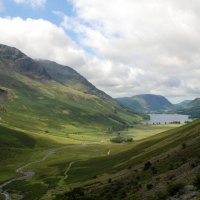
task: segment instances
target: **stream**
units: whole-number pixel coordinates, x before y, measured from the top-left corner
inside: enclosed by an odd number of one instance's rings
[[[67,146],[55,149],[49,149],[46,154],[43,158],[29,163],[17,169],[16,168],[16,172],[23,175],[23,176],[15,178],[12,179],[5,182],[0,185],[0,194],[3,194],[4,195],[6,200],[12,200],[11,195],[11,194],[6,191],[3,190],[4,187],[16,181],[18,181],[25,180],[34,176],[35,174],[35,172],[33,171],[24,171],[24,169],[34,164],[37,164],[41,162],[45,161],[53,154],[57,151],[62,149],[67,148],[65,147]]]

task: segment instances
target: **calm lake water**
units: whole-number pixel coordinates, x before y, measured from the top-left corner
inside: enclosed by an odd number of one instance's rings
[[[190,120],[188,115],[174,114],[148,114],[150,115],[150,120],[146,122],[148,123],[151,124],[155,123],[154,124],[160,123],[161,124],[169,123],[172,123],[176,121],[176,122],[185,123],[185,121],[192,121],[191,118]]]

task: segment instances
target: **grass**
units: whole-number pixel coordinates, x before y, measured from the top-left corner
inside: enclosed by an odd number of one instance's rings
[[[170,170],[180,168],[183,164],[182,158],[188,159],[193,157],[193,151],[198,152],[198,133],[199,120],[186,126],[182,126],[175,129],[176,125],[137,125],[133,127],[122,131],[110,132],[97,130],[97,132],[93,131],[89,132],[83,129],[82,131],[58,136],[59,135],[41,131],[35,132],[31,130],[28,132],[24,132],[19,129],[13,129],[0,126],[0,139],[2,151],[1,156],[6,155],[6,157],[2,157],[3,163],[0,167],[0,182],[1,182],[20,175],[15,173],[15,169],[29,162],[41,159],[46,153],[49,148],[56,148],[62,146],[64,147],[43,162],[29,166],[26,170],[36,171],[36,175],[22,184],[21,182],[14,182],[5,188],[16,195],[27,191],[25,199],[48,199],[47,194],[53,198],[57,194],[68,190],[72,187],[82,186],[86,185],[94,190],[93,185],[101,184],[100,190],[104,191],[104,186],[107,187],[108,179],[118,180],[118,177],[125,177],[129,173],[133,180],[137,178],[132,169],[140,169],[137,175],[141,177],[139,182],[145,182],[145,188],[150,192],[155,183],[147,182],[152,179],[154,172],[158,175],[166,174]],[[109,140],[119,134],[124,136],[133,137],[134,143],[113,144]],[[72,166],[68,173],[68,180],[63,179],[65,172],[69,165],[72,161],[76,162]],[[154,169],[151,168],[143,172],[144,164],[150,160]],[[41,188],[36,197],[32,191],[37,191],[37,187]],[[127,182],[123,180],[122,187],[125,187]],[[158,159],[163,161],[156,163]],[[166,160],[168,154],[171,156]],[[126,179],[131,181],[130,178]]]
[[[195,121],[189,125],[180,127],[180,128],[162,133],[137,142],[134,147],[131,149],[110,157],[110,160],[102,159],[98,164],[98,158],[95,162],[96,170],[100,170],[98,167],[100,163],[107,168],[110,165],[114,166],[110,172],[113,172],[114,167],[115,171],[114,175],[105,176],[105,179],[111,178],[116,181],[112,184],[107,184],[104,179],[97,179],[96,182],[100,182],[99,187],[104,189],[98,189],[98,192],[105,195],[109,189],[112,194],[112,189],[119,183],[121,188],[125,190],[130,199],[157,199],[155,192],[156,193],[161,193],[165,187],[165,190],[172,187],[172,193],[176,192],[180,188],[173,185],[175,179],[177,183],[181,183],[181,189],[186,184],[190,184],[194,183],[195,171],[200,170],[199,152],[200,148],[199,144],[200,140],[199,129],[200,125],[200,121]],[[145,163],[150,161],[151,165],[148,170],[144,170]],[[154,189],[154,191],[145,186],[150,184]],[[93,181],[94,193],[97,186],[96,187]],[[183,148],[183,143],[187,144],[185,148]],[[193,161],[197,165],[190,165]],[[173,186],[168,187],[167,183],[169,183]],[[106,199],[106,197],[101,196],[101,199]],[[78,167],[76,173],[80,173]],[[117,195],[115,199],[121,199]],[[169,193],[166,196],[174,195]],[[126,169],[121,175],[121,173],[125,168]],[[135,193],[134,197],[130,196]],[[103,169],[101,169],[101,173],[103,173]],[[120,190],[116,193],[120,194]],[[90,185],[92,185],[91,181]]]
[[[115,137],[116,133],[108,134],[109,133],[93,134],[95,132],[78,134],[69,134],[65,137],[54,136],[47,133],[36,133],[30,132],[26,133],[21,131],[7,128],[0,126],[1,140],[3,144],[3,137],[7,143],[7,146],[12,146],[8,151],[14,153],[3,159],[3,165],[0,166],[1,182],[20,175],[15,173],[15,169],[29,162],[42,158],[50,147],[56,148],[63,145],[65,147],[51,156],[47,161],[31,165],[27,170],[35,171],[36,175],[25,183],[27,184],[33,184],[34,182],[36,192],[38,183],[44,185],[51,185],[50,191],[53,193],[59,188],[64,191],[67,185],[68,189],[71,185],[90,180],[95,180],[95,177],[110,172],[114,169],[116,164],[126,160],[126,156],[122,159],[118,159],[118,155],[120,156],[123,152],[130,151],[138,142],[127,144],[113,144],[109,142],[110,138]],[[137,127],[123,132],[124,136],[126,134],[130,135],[134,133],[135,138],[140,138],[139,136],[144,130],[142,126]],[[157,128],[157,125],[148,127],[148,131],[152,134],[157,134],[158,130],[169,129],[169,126]],[[64,181],[64,174],[70,162],[76,161],[73,165],[69,172],[69,178]],[[18,183],[14,183],[7,187],[16,193],[21,191],[23,186],[17,187],[18,189],[14,189]],[[5,146],[2,151],[7,155],[7,147]],[[7,139],[6,135],[9,135],[9,139]],[[108,157],[108,151],[110,151],[110,155]],[[146,134],[147,138],[150,134]],[[142,137],[145,137],[144,133]],[[31,198],[29,195],[27,198]]]
[[[5,125],[19,128],[27,131],[38,132],[47,132],[52,135],[58,135],[66,137],[69,134],[85,132],[100,132],[105,131],[110,128],[122,128],[142,120],[143,117],[118,105],[114,100],[107,98],[104,99],[99,97],[76,90],[51,80],[43,81],[34,80],[16,73],[15,76],[0,75],[0,86],[9,90],[15,96],[7,101],[0,101],[0,107],[6,108],[6,112],[2,112],[0,123]]]
[[[123,131],[120,133],[124,134],[129,135],[127,136],[133,137],[134,140],[140,140],[154,135],[158,133],[159,133],[175,128],[179,127],[181,125],[166,124],[168,125],[137,125],[133,128],[129,128],[127,131]]]
[[[15,172],[17,168],[28,162],[34,161],[44,155],[47,148],[51,146],[55,146],[59,145],[57,144],[53,141],[49,139],[40,137],[34,137],[30,134],[21,131],[0,126],[0,152],[1,150],[0,159],[1,159],[0,172],[1,176],[0,177],[0,183],[20,175]]]
[[[162,176],[167,177],[170,171],[179,169],[190,160],[198,158],[198,155],[192,152],[199,152],[199,134],[198,130],[199,124],[199,120],[191,124],[148,137],[131,144],[125,144],[119,145],[107,143],[82,146],[73,145],[66,149],[66,151],[59,152],[53,156],[45,163],[41,163],[41,165],[37,165],[35,169],[37,172],[36,180],[41,180],[47,176],[52,180],[59,177],[61,181],[57,181],[56,189],[51,189],[51,194],[58,192],[58,189],[62,191],[66,190],[67,188],[84,185],[91,185],[88,187],[95,189],[97,183],[101,185],[100,188],[107,185],[107,181],[109,177],[114,180],[123,179],[121,183],[122,188],[127,187],[127,181],[136,180],[137,176],[141,177],[140,182],[142,184],[154,186],[154,177]],[[69,172],[69,176],[67,180],[62,180],[64,172],[71,161],[77,161],[73,166]],[[148,169],[144,171],[145,162],[150,160],[152,164]],[[144,186],[145,193],[151,192],[151,188]],[[182,143],[187,143],[186,147],[183,149]],[[108,157],[107,151],[111,149],[111,153]],[[165,184],[164,177],[160,184]],[[47,173],[43,176],[40,175],[45,171]],[[102,193],[106,193],[104,189]],[[136,169],[140,171],[135,172]]]

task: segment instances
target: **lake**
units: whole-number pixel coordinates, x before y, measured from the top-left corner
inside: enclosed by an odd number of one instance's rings
[[[167,123],[167,124],[175,122],[180,122],[182,124],[186,122],[187,121],[192,121],[191,118],[190,120],[188,115],[174,114],[149,114],[150,116],[150,120],[146,122],[149,124],[159,124],[157,123],[163,124]]]

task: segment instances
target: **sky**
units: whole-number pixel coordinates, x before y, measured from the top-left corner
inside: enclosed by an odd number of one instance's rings
[[[133,96],[137,94],[157,94],[165,96],[174,103],[187,99],[193,99],[200,96],[200,0],[194,0],[94,0],[0,0],[0,43],[16,47],[31,57],[37,59],[48,59],[72,67],[80,73],[101,90],[103,90],[113,97]]]

